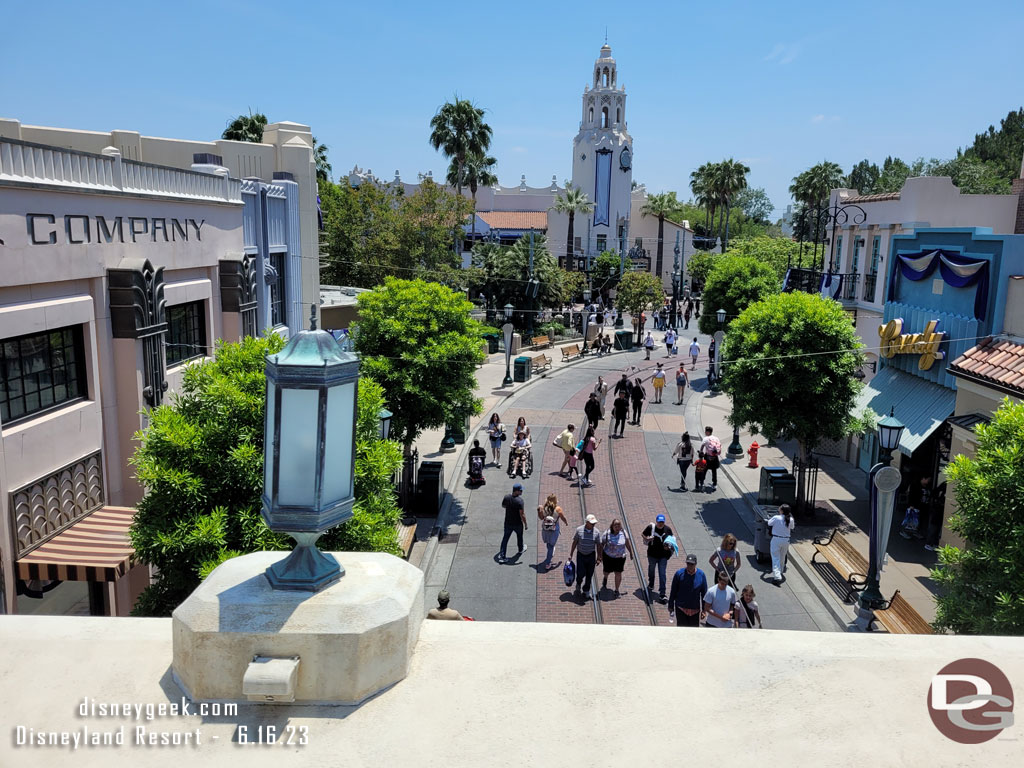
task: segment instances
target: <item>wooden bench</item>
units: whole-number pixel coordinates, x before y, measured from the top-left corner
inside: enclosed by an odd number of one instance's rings
[[[552,368],[552,360],[544,354],[539,355],[531,358],[532,368],[532,373],[538,373],[544,370]]]
[[[868,562],[843,534],[836,527],[827,539],[820,537],[815,538],[813,542],[816,550],[812,558],[812,564],[819,553],[823,555],[826,559],[845,581],[849,589],[843,599],[848,602],[854,593],[861,591],[865,588],[867,579]]]
[[[552,347],[554,342],[553,342],[548,335],[534,336],[531,341],[531,345],[536,348],[541,347],[545,348]]]
[[[883,607],[874,609],[874,621],[879,622],[890,634],[933,634],[933,629],[901,595],[899,590],[896,590],[892,598]]]
[[[403,558],[408,559],[415,542],[417,527],[416,521],[414,519],[411,525],[407,525],[401,520],[396,524],[396,528],[398,535],[398,543],[403,554]]]
[[[581,357],[583,353],[579,344],[574,344],[572,345],[564,346],[560,348],[564,362],[574,357]]]

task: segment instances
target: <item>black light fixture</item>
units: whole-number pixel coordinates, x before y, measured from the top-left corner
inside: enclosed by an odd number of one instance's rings
[[[905,428],[904,424],[894,417],[894,408],[891,408],[889,415],[878,422],[877,429],[879,444],[880,448],[885,451],[888,459],[891,460],[891,455],[898,447],[902,433]]]
[[[385,440],[389,438],[391,426],[391,421],[394,414],[385,408],[379,410],[379,416],[380,430],[379,435],[381,440]]]

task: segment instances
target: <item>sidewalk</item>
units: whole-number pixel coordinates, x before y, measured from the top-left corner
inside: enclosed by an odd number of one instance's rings
[[[828,536],[837,526],[867,559],[870,522],[870,505],[866,474],[856,467],[838,458],[819,457],[820,467],[817,486],[818,506],[829,510],[823,513],[821,509],[811,522],[798,521],[791,551],[800,557],[801,566],[818,579],[822,587],[834,595],[852,623],[856,611],[852,603],[842,604],[843,594],[829,585],[836,579],[830,568],[810,561],[815,551],[812,541],[817,536]],[[903,515],[898,509],[894,517],[888,550],[888,563],[880,574],[881,591],[888,599],[897,588],[902,595],[927,622],[935,618],[934,585],[928,570],[937,560],[936,554],[923,549],[922,542],[904,540],[895,531]],[[755,439],[760,448],[758,458],[758,466],[783,466],[790,470],[797,447],[795,442],[785,441],[772,445],[764,435],[752,433],[741,429],[740,440],[745,452]],[[725,450],[732,441],[732,428],[726,421],[732,405],[725,393],[708,393],[704,398],[701,416],[720,438]],[[747,468],[748,456],[733,460],[726,455],[722,462],[726,473],[744,492],[751,504],[756,503],[761,469]]]

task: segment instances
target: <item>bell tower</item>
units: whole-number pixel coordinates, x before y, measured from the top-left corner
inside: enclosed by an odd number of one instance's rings
[[[624,246],[628,231],[632,181],[632,140],[628,133],[625,114],[626,96],[624,87],[618,83],[616,60],[611,56],[611,47],[605,42],[593,67],[591,84],[584,87],[580,128],[573,144],[573,184],[581,188],[595,205],[594,213],[587,219],[575,221],[575,236],[580,238],[580,247],[590,261],[604,250],[618,251]]]

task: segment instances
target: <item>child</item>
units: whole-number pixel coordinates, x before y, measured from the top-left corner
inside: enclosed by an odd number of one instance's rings
[[[568,460],[568,479],[572,480],[574,472],[578,481],[579,478],[579,472],[577,467],[578,457],[578,453],[576,448],[570,449],[570,454]]]
[[[700,455],[693,464],[695,479],[695,490],[704,490],[704,482],[707,471],[707,461]]]
[[[758,628],[763,628],[757,605],[754,599],[755,593],[751,584],[743,587],[735,612],[736,620],[736,626],[740,628],[753,628],[755,619]]]

